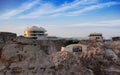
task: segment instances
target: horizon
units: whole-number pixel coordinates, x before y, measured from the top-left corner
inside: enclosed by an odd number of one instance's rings
[[[26,27],[37,26],[42,27],[46,29],[49,36],[69,37],[86,37],[91,33],[102,33],[104,38],[110,38],[114,36],[120,36],[120,13],[119,15],[120,9],[120,1],[118,0],[5,0],[1,0],[0,9],[1,9],[0,14],[0,31],[6,32],[10,32],[17,33],[17,35],[23,35],[24,30]]]

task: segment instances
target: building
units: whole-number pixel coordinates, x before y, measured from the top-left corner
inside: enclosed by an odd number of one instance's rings
[[[86,50],[87,49],[87,45],[79,44],[69,44],[71,45],[66,45],[68,46],[64,47],[64,51],[66,51],[74,53],[78,52],[82,52],[82,50]],[[62,46],[62,48],[63,48],[63,47]]]
[[[31,26],[33,27],[27,27],[24,31],[24,37],[33,38],[33,39],[42,40],[47,39],[47,37],[46,30],[44,28],[35,26]]]
[[[92,41],[103,41],[103,38],[102,33],[92,33],[89,35],[89,39]]]
[[[112,40],[115,41],[120,41],[120,37],[119,36],[117,37],[112,37]]]

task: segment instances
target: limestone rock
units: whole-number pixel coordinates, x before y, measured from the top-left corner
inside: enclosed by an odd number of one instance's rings
[[[23,71],[21,67],[13,67],[12,69],[12,73],[21,73]]]
[[[61,46],[62,48],[63,42],[59,41],[48,41],[42,40],[38,41],[30,39],[29,39],[22,37],[18,37],[20,38],[15,38],[15,40],[11,42],[7,41],[8,43],[0,44],[1,45],[0,49],[1,53],[0,64],[0,75],[120,75],[120,51],[119,49],[120,43],[119,41],[113,42],[105,42],[107,43],[101,42],[95,42],[93,47],[92,45],[91,47],[91,43],[84,44],[90,47],[86,47],[83,49],[87,49],[83,51],[86,52],[86,56],[84,57],[80,56],[83,54],[80,54],[78,55],[71,52],[65,51],[64,50],[60,51]],[[84,52],[83,55],[85,55]],[[3,40],[2,42],[4,42]]]

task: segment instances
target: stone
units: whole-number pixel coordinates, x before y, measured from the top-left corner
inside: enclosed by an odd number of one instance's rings
[[[20,67],[13,67],[12,69],[12,73],[20,73],[24,70]]]

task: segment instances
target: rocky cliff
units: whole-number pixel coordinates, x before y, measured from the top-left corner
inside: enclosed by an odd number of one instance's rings
[[[115,42],[97,43],[93,43],[97,46],[93,46],[96,48],[87,48],[91,50],[85,50],[88,51],[85,56],[83,53],[81,57],[81,54],[78,55],[64,51],[60,51],[60,47],[64,45],[64,42],[60,40],[56,41],[40,41],[29,39],[22,37],[18,37],[13,40],[8,39],[4,45],[1,45],[1,49],[0,66],[0,75],[120,75],[120,41]],[[99,49],[94,53],[92,53],[92,49],[94,49],[97,48]],[[88,55],[89,53],[89,57]]]

